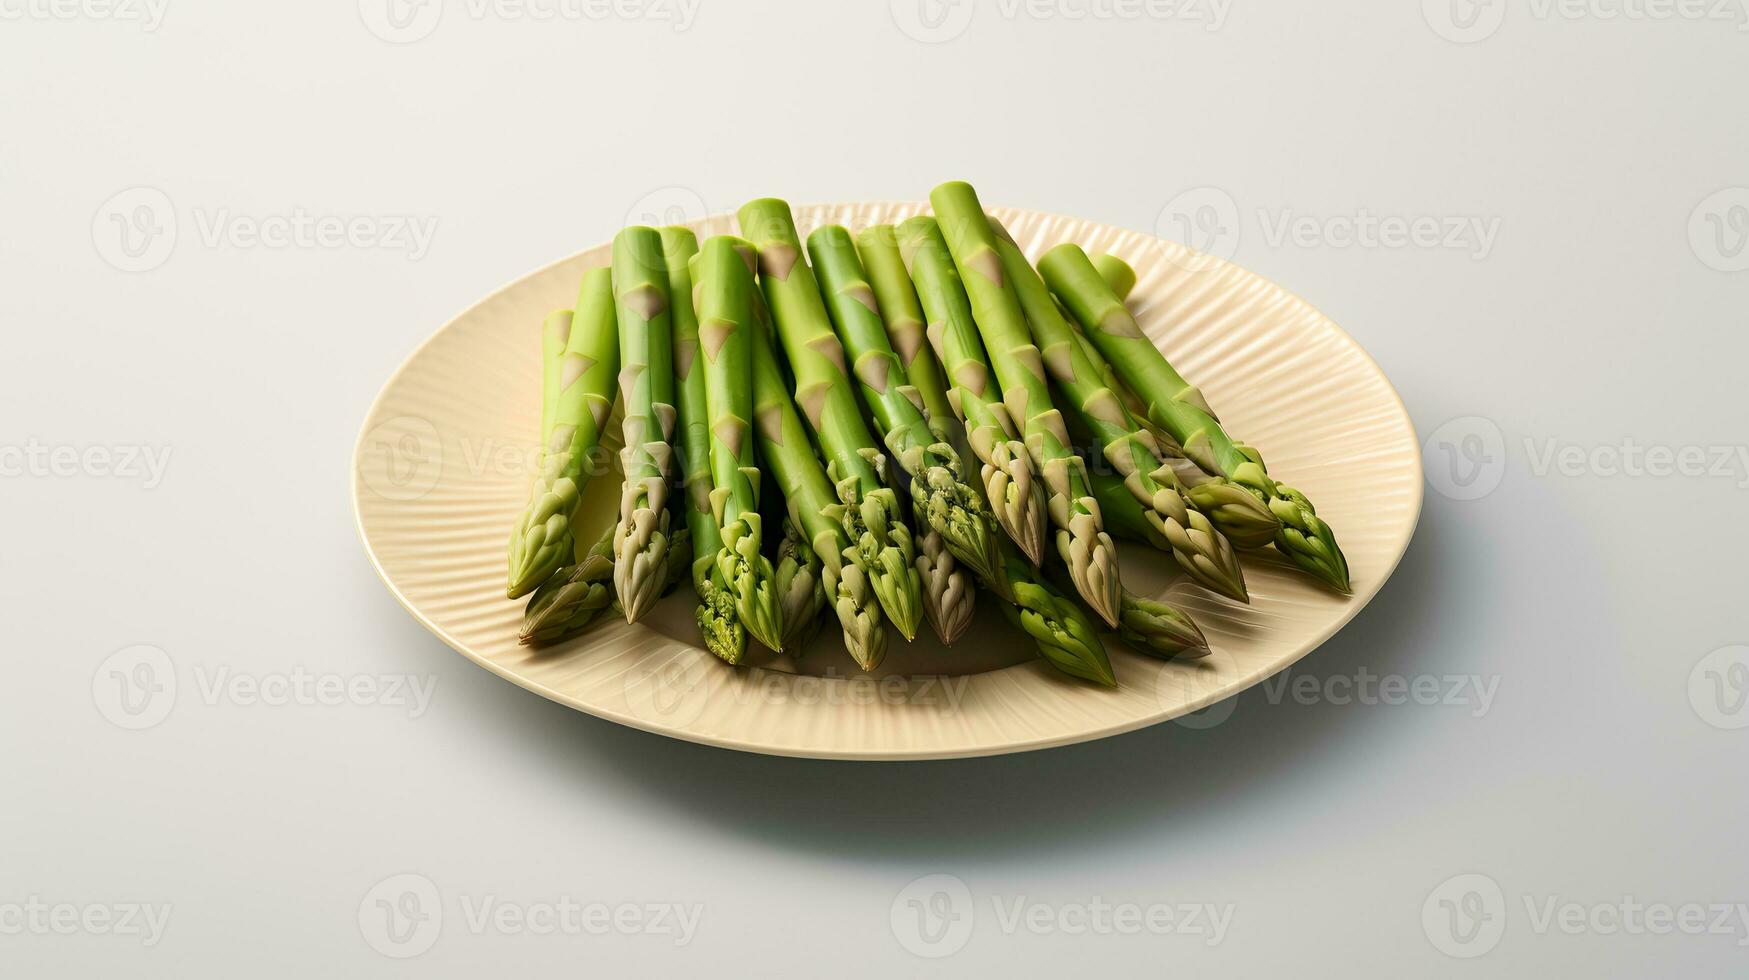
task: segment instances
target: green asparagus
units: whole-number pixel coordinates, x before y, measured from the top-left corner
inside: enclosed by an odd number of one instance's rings
[[[782,649],[793,656],[800,656],[820,624],[819,614],[826,602],[823,562],[806,538],[804,533],[786,518],[782,522],[785,534],[778,547],[774,568],[774,590],[780,609],[780,620],[783,626]]]
[[[533,482],[528,506],[509,541],[507,597],[516,598],[529,594],[571,560],[575,546],[572,522],[585,484],[593,472],[591,458],[613,405],[612,379],[617,368],[618,352],[610,273],[605,269],[594,269],[583,276],[577,308],[557,370],[543,370],[546,379],[557,386],[557,393],[543,392],[543,404],[550,401],[553,407],[544,435],[540,471]],[[557,323],[548,340],[556,341]]]
[[[671,447],[676,419],[669,286],[661,239],[654,229],[638,225],[621,231],[613,243],[613,277],[622,361],[619,378],[623,408],[623,446],[621,456],[624,473],[619,523],[614,542],[616,591],[628,622],[634,622],[648,612],[666,576],[669,546],[668,498],[673,453]]]
[[[710,418],[711,508],[721,533],[722,547],[717,556],[718,574],[733,596],[740,621],[750,635],[775,651],[783,648],[782,610],[773,591],[773,568],[761,553],[763,530],[758,504],[760,478],[750,426],[753,406],[751,363],[754,283],[751,246],[729,235],[707,239],[700,253],[700,303],[697,308],[699,348],[705,362],[707,404]]]
[[[962,580],[955,586],[955,560],[985,579],[995,574],[995,537],[975,491],[962,481],[959,458],[951,444],[939,440],[924,418],[921,396],[906,376],[902,363],[890,346],[879,305],[848,232],[840,226],[827,226],[811,234],[807,249],[819,276],[827,305],[851,364],[856,388],[880,430],[890,454],[912,478],[910,484],[914,510],[926,530],[918,542],[919,569],[947,592],[922,590],[926,611],[944,598],[966,603],[974,593]],[[937,623],[964,623],[971,611],[942,607],[930,618]],[[944,643],[957,637],[943,636]]]
[[[782,373],[770,337],[752,345],[755,416],[760,456],[785,491],[790,520],[819,562],[822,589],[839,620],[847,649],[861,668],[872,671],[885,657],[887,638],[881,611],[883,604],[874,587],[874,561],[850,535],[836,511],[843,506],[834,498],[834,489],[812,446]]]
[[[927,216],[903,221],[897,231],[902,256],[929,324],[926,333],[945,374],[952,382],[948,395],[954,414],[962,418],[967,442],[982,464],[980,472],[985,495],[995,520],[1035,566],[1041,562],[1046,511],[1043,483],[1037,480],[1031,459],[993,381],[991,368],[972,317],[971,307],[936,220]]]
[[[1211,473],[1187,457],[1175,438],[1147,418],[1147,406],[1124,384],[1101,354],[1086,337],[1082,327],[1059,301],[1059,308],[1074,331],[1076,343],[1103,383],[1120,397],[1133,422],[1152,436],[1163,462],[1170,466],[1187,500],[1219,529],[1237,549],[1248,550],[1271,546],[1283,526],[1261,499],[1224,477]],[[1092,259],[1100,275],[1121,301],[1137,282],[1134,271],[1121,259],[1107,254]],[[1109,523],[1112,514],[1103,494],[1096,490]]]
[[[691,579],[699,604],[694,615],[708,650],[730,664],[740,664],[745,654],[747,634],[738,617],[732,595],[718,572],[717,557],[723,549],[720,530],[711,508],[711,489],[709,417],[704,360],[700,358],[693,270],[698,253],[695,235],[684,227],[666,227],[660,230],[672,304],[673,358],[676,373],[678,418],[675,442],[680,454],[684,483],[684,513],[692,544]]]
[[[612,528],[590,550],[583,561],[562,569],[537,588],[529,603],[519,641],[526,645],[546,645],[583,632],[598,621],[601,614],[613,604],[611,547]]]
[[[1293,563],[1340,591],[1350,590],[1348,566],[1332,532],[1303,494],[1271,479],[1257,450],[1235,442],[1215,419],[1200,391],[1186,383],[1142,332],[1137,322],[1079,247],[1066,243],[1048,251],[1039,264],[1048,285],[1082,324],[1087,335],[1127,385],[1147,406],[1147,417],[1178,440],[1188,457],[1255,494],[1283,524],[1274,543]]]
[[[760,199],[743,206],[738,215],[743,234],[757,246],[763,286],[775,329],[794,375],[794,400],[802,409],[826,457],[839,502],[831,511],[867,560],[865,569],[887,615],[907,640],[913,639],[922,614],[921,581],[915,566],[915,546],[893,490],[887,486],[887,462],[861,418],[856,395],[848,382],[844,352],[833,330],[812,270],[803,256],[788,204],[776,199]]]
[[[996,236],[972,187],[964,182],[948,182],[931,191],[931,200],[953,259],[967,290],[978,331],[992,353],[998,381],[1011,416],[1021,420],[1028,451],[1046,486],[1049,515],[1056,527],[1056,547],[1082,597],[1105,622],[1117,625],[1121,591],[1115,546],[1104,530],[1097,504],[1091,494],[1084,463],[1071,449],[1063,417],[1052,405],[1041,354],[1033,343],[1021,305],[1003,269]]]
[[[1164,463],[1153,437],[1136,424],[1116,393],[1102,381],[1039,275],[999,223],[992,221],[1003,271],[1015,291],[1049,373],[1065,395],[1071,412],[1093,435],[1105,460],[1123,475],[1126,487],[1145,507],[1145,517],[1158,531],[1180,568],[1201,585],[1241,602],[1249,601],[1236,550],[1205,515],[1191,508],[1173,470]]]

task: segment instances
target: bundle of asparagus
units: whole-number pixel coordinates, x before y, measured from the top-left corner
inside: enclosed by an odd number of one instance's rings
[[[611,267],[585,272],[574,311],[555,311],[542,326],[542,457],[527,506],[510,538],[507,595],[530,596],[521,640],[544,645],[580,635],[615,609],[635,623],[682,578],[691,579],[703,645],[730,664],[743,663],[749,642],[799,656],[827,607],[838,619],[845,647],[864,670],[882,663],[889,621],[908,642],[924,618],[947,645],[968,629],[978,586],[988,590],[1046,661],[1067,674],[1109,686],[1117,683],[1099,627],[1144,654],[1190,658],[1208,653],[1206,638],[1182,610],[1122,587],[1113,534],[1165,551],[1192,582],[1241,603],[1249,599],[1237,552],[1271,545],[1334,589],[1348,590],[1347,561],[1306,497],[1269,477],[1259,452],[1231,438],[1205,400],[1145,337],[1124,302],[1137,277],[1123,260],[1058,244],[1035,267],[965,183],[949,182],[930,194],[936,214],[852,232],[836,225],[814,230],[804,247],[787,203],[769,197],[739,211],[742,238],[721,234],[702,243],[687,228],[625,228],[614,241]],[[577,505],[616,397],[624,423],[618,520],[584,547],[575,526]]]

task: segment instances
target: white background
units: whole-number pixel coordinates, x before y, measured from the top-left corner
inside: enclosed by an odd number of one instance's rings
[[[1749,272],[1748,38],[1740,5],[1422,3],[1117,5],[1078,0],[1027,5],[701,1],[683,26],[677,1],[591,18],[582,6],[407,8],[403,31],[371,0],[268,4],[172,0],[161,10],[64,0],[0,0],[0,448],[0,581],[8,671],[0,688],[5,797],[0,809],[0,973],[9,976],[829,976],[1727,976],[1749,964],[1749,927],[1733,913],[1724,934],[1630,934],[1593,906],[1749,902],[1747,649],[1744,590]],[[930,764],[828,764],[737,755],[623,729],[539,699],[472,666],[414,624],[380,585],[356,542],[346,491],[356,428],[384,378],[447,317],[521,273],[606,239],[625,221],[732,209],[747,198],[914,199],[951,177],[974,180],[987,200],[1154,230],[1229,254],[1325,309],[1380,361],[1428,442],[1429,493],[1418,536],[1395,577],[1361,617],[1298,668],[1315,693],[1249,691],[1218,725],[1175,725],[1031,756]],[[690,943],[648,932],[529,935],[467,920],[488,899],[522,908],[559,901],[702,906]],[[1232,913],[1225,935],[1047,933],[1000,918],[1020,899],[1070,923],[1090,903],[1213,904]],[[260,704],[215,680],[296,674],[347,679],[412,676],[436,687],[425,712],[365,692],[337,704]],[[1475,678],[1498,687],[1491,703],[1340,703],[1362,674]],[[79,909],[146,903],[172,908],[159,938],[30,925],[32,899]],[[1351,242],[1342,219],[1365,215],[1493,228],[1487,247]],[[138,644],[178,685],[149,729],[116,700]],[[312,237],[264,247],[249,236],[298,215],[360,220],[353,244]],[[145,447],[170,457],[158,478],[63,454],[56,447]],[[1629,444],[1726,460],[1687,476],[1618,460]],[[385,938],[379,897],[443,916]],[[1539,924],[1550,901],[1584,907],[1578,934]],[[392,231],[403,216],[436,230],[421,252]],[[932,945],[909,899],[947,913]]]

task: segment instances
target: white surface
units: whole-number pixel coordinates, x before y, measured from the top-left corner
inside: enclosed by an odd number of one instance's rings
[[[0,408],[4,507],[7,676],[0,693],[8,805],[0,809],[0,971],[9,976],[476,975],[482,971],[610,976],[1209,975],[1723,976],[1741,972],[1749,927],[1732,911],[1726,934],[1625,934],[1591,906],[1749,902],[1749,849],[1741,828],[1749,707],[1713,700],[1713,674],[1742,686],[1749,633],[1742,605],[1747,274],[1740,245],[1749,187],[1749,140],[1737,96],[1749,81],[1741,21],[1603,17],[1618,5],[1488,5],[1466,34],[1440,5],[1234,5],[1217,31],[1179,19],[1042,19],[985,2],[956,38],[919,44],[883,4],[703,2],[693,23],[481,16],[454,2],[427,38],[393,45],[368,32],[355,3],[254,5],[170,0],[158,30],[42,0],[4,0],[0,80],[9,94],[0,151]],[[736,755],[622,729],[541,700],[466,663],[417,626],[374,579],[350,528],[345,473],[358,421],[386,374],[443,319],[517,274],[605,238],[632,213],[780,193],[795,200],[913,198],[948,176],[973,179],[989,200],[1151,229],[1167,204],[1230,206],[1239,260],[1317,303],[1380,360],[1427,435],[1479,447],[1499,465],[1462,485],[1437,477],[1415,545],[1379,600],[1296,673],[1309,677],[1476,675],[1497,686],[1491,705],[1360,705],[1252,691],[1212,728],[1172,726],[1043,754],[942,764],[842,765]],[[684,948],[662,934],[531,935],[469,920],[488,899],[522,908],[567,898],[579,904],[677,903],[703,912]],[[204,241],[214,219],[268,219],[308,213],[436,220],[428,252]],[[1492,250],[1336,247],[1339,234],[1272,241],[1284,208],[1297,215],[1480,216]],[[1021,897],[1057,918],[1090,903],[1231,905],[1225,936],[1048,934],[1003,919]],[[180,231],[163,265],[125,274],[105,201],[138,186],[167,197]],[[161,479],[55,474],[16,448],[144,446],[172,454]],[[31,898],[85,911],[137,902],[172,907],[158,942],[32,921]],[[223,675],[336,677],[360,685],[344,705],[265,705],[208,688]],[[163,650],[178,685],[160,724],[128,731],[112,671],[153,660]],[[1625,476],[1595,449],[1629,442],[1728,458],[1724,476]],[[436,682],[427,711],[383,705],[362,679],[382,675]],[[386,935],[379,897],[440,906],[443,922]],[[1454,942],[1441,898],[1494,915],[1469,946]],[[963,914],[930,945],[911,900]],[[1585,905],[1578,935],[1540,923],[1549,902]],[[1578,466],[1540,466],[1548,446],[1577,448]]]

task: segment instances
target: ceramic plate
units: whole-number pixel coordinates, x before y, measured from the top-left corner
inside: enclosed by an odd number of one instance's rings
[[[1242,268],[1151,236],[1048,213],[993,209],[1031,258],[1063,240],[1123,256],[1140,276],[1130,301],[1144,329],[1220,412],[1228,429],[1262,450],[1273,475],[1306,492],[1335,530],[1350,562],[1354,595],[1335,596],[1265,553],[1245,559],[1251,605],[1228,602],[1172,576],[1170,559],[1132,542],[1122,546],[1123,582],[1135,592],[1168,598],[1193,614],[1215,651],[1200,662],[1163,662],[1133,653],[1113,638],[1106,645],[1121,685],[1114,691],[1067,679],[1039,660],[986,593],[968,635],[949,650],[926,633],[909,646],[895,635],[885,664],[873,676],[856,671],[834,628],[823,628],[802,658],[769,658],[735,669],[711,657],[695,640],[690,589],[682,588],[636,626],[617,621],[553,649],[531,650],[516,643],[524,603],[503,597],[507,534],[524,505],[534,463],[540,401],[539,327],[547,312],[573,306],[582,270],[609,262],[608,245],[591,249],[507,285],[443,327],[393,375],[372,408],[355,451],[353,492],[358,525],[367,551],[391,591],[419,621],[470,660],[545,697],[607,719],[666,735],[735,749],[794,756],[891,760],[961,757],[1029,750],[1099,738],[1175,718],[1235,694],[1303,658],[1354,616],[1380,589],[1410,542],[1422,502],[1419,444],[1404,406],[1379,368],[1350,337],[1303,299]],[[802,233],[827,222],[856,228],[922,213],[921,203],[808,205],[795,211]],[[617,479],[594,480],[583,504],[584,525],[595,532],[607,526],[617,505]],[[732,216],[695,222],[699,236],[735,231]]]

